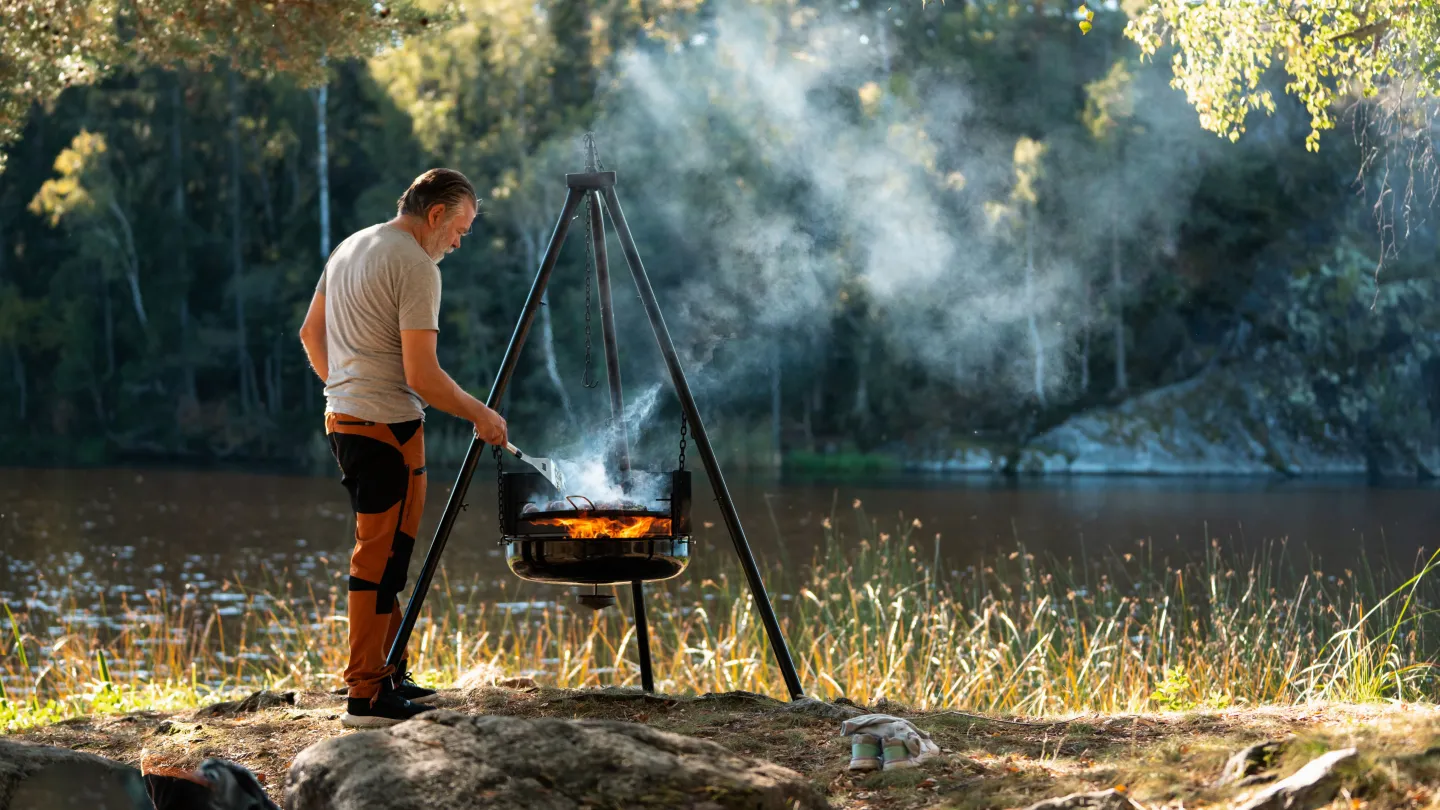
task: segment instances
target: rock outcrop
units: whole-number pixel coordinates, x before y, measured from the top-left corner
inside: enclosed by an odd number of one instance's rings
[[[530,719],[499,716],[471,716],[437,709],[383,731],[362,732],[323,741],[299,753],[286,780],[285,803],[290,810],[447,810],[463,808],[506,808],[510,810],[578,810],[591,807],[670,808],[677,810],[819,810],[829,805],[801,775],[777,765],[740,756],[716,744],[625,722],[596,720]]]
[[[72,750],[12,741],[0,738],[0,810],[26,810],[33,808],[62,810],[154,810],[139,770],[98,756]]]
[[[1335,771],[1356,758],[1358,753],[1356,748],[1348,748],[1330,752],[1312,760],[1292,775],[1262,790],[1238,806],[1236,810],[1304,810],[1324,805],[1330,802],[1336,794],[1338,786]]]
[[[193,715],[198,718],[209,718],[233,716],[260,711],[272,708],[297,705],[296,693],[291,691],[279,693],[268,690],[259,690],[241,700],[217,703],[198,709]]]

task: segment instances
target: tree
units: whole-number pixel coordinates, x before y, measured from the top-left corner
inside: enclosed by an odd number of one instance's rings
[[[1026,308],[1026,323],[1032,350],[1033,389],[1037,403],[1043,408],[1047,406],[1045,345],[1036,311],[1037,270],[1035,262],[1036,224],[1039,203],[1038,186],[1044,172],[1043,161],[1047,147],[1041,142],[1023,136],[1017,140],[1013,154],[1014,185],[1007,201],[987,203],[987,211],[996,224],[1007,221],[1019,231],[1017,235],[1023,252],[1024,284],[1024,299],[1030,303]]]
[[[1285,88],[1302,102],[1311,118],[1307,149],[1318,150],[1321,131],[1334,127],[1334,109],[1348,97],[1382,98],[1399,108],[1440,96],[1440,5],[1412,0],[1355,0],[1321,3],[1286,0],[1279,2],[1229,3],[1160,0],[1143,4],[1125,29],[1127,34],[1151,57],[1167,42],[1177,48],[1172,60],[1175,87],[1182,89],[1199,114],[1201,127],[1236,141],[1245,130],[1245,120],[1252,109],[1276,110],[1273,94],[1263,81],[1274,61],[1282,63],[1288,78]]]
[[[1321,132],[1334,127],[1336,116],[1347,108],[1357,113],[1355,126],[1365,147],[1359,175],[1361,182],[1373,183],[1374,214],[1380,228],[1382,262],[1394,252],[1397,219],[1409,236],[1417,197],[1433,202],[1440,189],[1440,164],[1435,159],[1435,116],[1440,88],[1440,5],[1422,0],[1340,0],[1323,4],[1292,0],[1248,3],[1197,2],[1193,0],[1127,0],[1123,5],[1132,18],[1124,30],[1146,56],[1153,56],[1166,44],[1174,46],[1172,86],[1184,91],[1203,128],[1235,142],[1246,130],[1246,120],[1251,110],[1277,111],[1270,75],[1277,62],[1284,68],[1284,91],[1296,97],[1310,118],[1305,148],[1318,152]],[[1094,15],[1081,6],[1084,30]]]
[[[1435,335],[1440,334],[1440,309],[1434,305],[1440,286],[1427,266],[1400,267],[1383,283],[1376,283],[1370,259],[1344,234],[1329,252],[1299,264],[1273,291],[1273,304],[1260,324],[1281,337],[1256,353],[1265,370],[1253,392],[1269,398],[1289,424],[1300,427],[1304,435],[1345,440],[1362,453],[1371,476],[1396,467],[1427,467],[1418,450],[1435,445],[1440,407],[1432,377],[1436,351]]]
[[[107,146],[104,136],[82,130],[55,160],[54,167],[59,176],[45,182],[30,202],[29,211],[46,217],[53,228],[63,221],[73,228],[83,242],[94,240],[98,243],[95,258],[102,267],[108,269],[116,265],[127,282],[136,315],[142,328],[149,326],[139,280],[140,261],[136,249],[131,215],[122,201],[123,195],[106,159]]]
[[[1116,62],[1106,76],[1086,85],[1087,100],[1083,120],[1105,157],[1117,168],[1123,163],[1126,136],[1133,126],[1130,122],[1134,115],[1132,88],[1133,78],[1123,60]],[[1128,390],[1126,351],[1126,327],[1124,318],[1125,288],[1120,255],[1120,206],[1114,196],[1119,190],[1113,190],[1108,213],[1110,237],[1111,300],[1114,335],[1115,391],[1122,394]],[[1088,344],[1085,356],[1088,362]]]
[[[407,0],[394,0],[384,5],[363,0],[331,0],[327,2],[277,3],[266,0],[133,0],[123,3],[98,3],[87,0],[10,0],[0,14],[0,150],[16,142],[33,105],[50,106],[66,87],[89,84],[121,69],[180,63],[200,70],[219,60],[229,60],[256,75],[293,74],[304,84],[324,82],[322,58],[341,59],[368,55],[397,38],[431,26],[437,15],[417,9]],[[0,152],[0,172],[5,169],[5,152]]]

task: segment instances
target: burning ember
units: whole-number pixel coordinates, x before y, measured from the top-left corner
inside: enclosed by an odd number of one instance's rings
[[[632,517],[617,518],[607,517],[586,517],[533,519],[532,524],[563,527],[571,538],[638,538],[653,535],[668,535],[671,529],[671,519],[646,515],[637,515]]]

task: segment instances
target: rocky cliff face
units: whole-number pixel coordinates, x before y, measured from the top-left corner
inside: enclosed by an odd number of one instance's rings
[[[1300,429],[1257,394],[1261,381],[1243,370],[1218,369],[1181,383],[1152,391],[1115,406],[1079,414],[1020,448],[1014,467],[1023,474],[1078,474],[1372,476],[1392,478],[1430,478],[1440,471],[1440,447],[1419,443],[1365,447],[1328,425],[1313,431]],[[950,459],[919,463],[918,468],[951,471],[1002,471],[1011,460],[1004,454],[979,447],[956,452]]]

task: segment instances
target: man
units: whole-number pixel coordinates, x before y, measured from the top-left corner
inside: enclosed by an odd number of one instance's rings
[[[436,354],[441,285],[438,263],[469,233],[479,203],[471,183],[458,171],[434,168],[417,177],[399,199],[395,219],[360,230],[336,247],[326,264],[299,335],[312,366],[326,387],[326,433],[356,515],[356,532],[348,579],[349,662],[344,674],[349,700],[342,724],[354,728],[393,725],[431,708],[419,702],[434,699],[434,692],[414,684],[402,660],[399,669],[386,666],[386,657],[403,617],[398,596],[404,585],[426,497],[423,418],[427,403],[473,423],[476,437],[494,446],[506,443],[506,424],[499,415],[463,390],[439,365]]]

